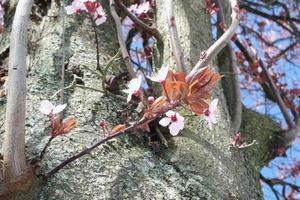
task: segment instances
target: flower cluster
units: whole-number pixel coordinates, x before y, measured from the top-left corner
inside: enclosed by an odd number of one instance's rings
[[[212,129],[212,124],[217,124],[217,109],[218,99],[214,99],[208,106],[207,101],[211,95],[212,89],[220,78],[220,75],[207,68],[203,68],[195,77],[188,79],[186,78],[184,73],[180,72],[174,72],[163,66],[156,75],[148,78],[152,81],[160,83],[163,89],[163,95],[156,99],[152,96],[148,98],[149,108],[146,109],[144,113],[144,117],[160,117],[163,113],[167,116],[160,120],[159,124],[163,126],[168,126],[171,134],[175,137],[184,126],[184,118],[178,113],[171,110],[179,106],[184,105],[188,106],[192,112],[199,116],[204,116],[204,118],[208,123],[209,128]],[[131,100],[132,95],[136,96],[140,94],[140,87],[141,81],[137,78],[130,81],[127,89],[123,91],[128,94],[127,101]]]
[[[102,5],[98,2],[94,0],[74,0],[71,4],[65,8],[67,13],[67,14],[71,14],[78,13],[76,14],[86,13],[93,19],[96,25],[99,25],[105,22],[107,18],[106,15],[105,11],[103,9]]]
[[[206,0],[204,1],[207,12],[211,15],[212,15],[218,12],[219,10],[218,6],[216,4],[213,0]]]
[[[75,118],[73,117],[71,117],[64,119],[61,118],[60,113],[66,108],[67,104],[60,105],[54,106],[51,102],[47,100],[43,100],[41,103],[39,108],[40,112],[48,116],[48,118],[51,124],[51,137],[53,137],[53,138],[59,135],[65,134],[67,133],[76,126],[77,122]]]

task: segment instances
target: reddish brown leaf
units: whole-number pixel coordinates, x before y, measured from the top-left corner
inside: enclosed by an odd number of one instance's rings
[[[116,126],[112,129],[111,134],[114,134],[125,130],[127,126],[126,124],[120,124]]]
[[[205,110],[208,109],[208,104],[205,102],[201,100],[196,100],[196,99],[194,100],[190,100],[189,103],[190,106],[192,111],[197,115],[202,115]]]
[[[76,127],[77,123],[77,121],[75,117],[70,117],[65,119],[64,119],[62,123],[62,134],[66,134],[67,133],[72,129]]]
[[[182,100],[186,98],[188,93],[188,87],[186,83],[181,81],[166,81],[164,87],[165,87],[164,96],[166,96],[171,101],[173,101]]]
[[[151,111],[150,116],[152,112],[153,115],[154,114],[161,113],[159,112],[165,108],[165,107],[169,107],[170,104],[164,96],[160,96],[162,97],[157,98],[151,106],[149,110],[150,113]],[[149,115],[149,113],[144,113],[147,115]]]
[[[191,80],[191,82],[189,86],[189,91],[188,98],[191,99],[206,99],[210,97],[210,94],[212,90],[215,86],[217,82],[221,77],[219,74],[207,68],[204,68],[201,73],[198,74],[195,78]]]

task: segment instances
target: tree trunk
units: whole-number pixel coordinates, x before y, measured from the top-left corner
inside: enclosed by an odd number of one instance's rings
[[[155,142],[149,143],[144,140],[151,137],[138,134],[127,135],[107,143],[94,151],[88,156],[83,157],[63,169],[54,177],[48,180],[40,193],[34,196],[38,199],[177,199],[262,199],[258,176],[258,172],[254,171],[254,167],[261,166],[263,161],[246,155],[243,151],[229,149],[229,145],[234,133],[230,133],[230,120],[221,85],[213,94],[222,101],[219,107],[220,115],[219,122],[211,132],[203,120],[193,117],[186,117],[186,128],[176,137],[168,138],[169,148],[164,148]],[[80,70],[84,73],[83,80],[86,86],[97,88],[101,88],[101,81],[89,71],[85,70],[84,66],[96,69],[96,52],[93,29],[90,23],[81,17],[71,16],[65,16],[65,47],[62,47],[62,17],[54,3],[48,12],[48,16],[43,16],[43,23],[31,22],[30,29],[30,36],[42,35],[42,38],[33,38],[30,51],[31,64],[28,79],[28,92],[27,96],[28,106],[26,122],[26,137],[27,151],[37,155],[42,149],[49,137],[49,131],[46,119],[37,109],[40,101],[44,99],[49,99],[59,89],[60,83],[59,75],[62,51],[66,52],[68,64],[66,75],[66,85],[72,81],[72,72]],[[97,124],[100,119],[106,119],[111,127],[120,123],[119,112],[128,106],[124,102],[95,91],[74,87],[76,88],[65,91],[68,105],[66,115],[74,115],[79,122],[77,127],[68,135],[55,138],[46,155],[43,163],[42,172],[51,169],[63,160],[77,152],[94,140],[102,137],[98,129]],[[175,0],[176,21],[181,44],[186,60],[186,64],[191,67],[198,61],[200,52],[206,49],[212,44],[209,18],[202,1],[190,0]],[[118,50],[116,30],[110,14],[108,21],[98,28],[100,44],[100,65],[103,66]],[[168,27],[163,0],[157,0],[157,25],[163,36],[164,44],[164,65],[176,68],[169,43]],[[267,118],[264,125],[254,123],[258,116],[254,114],[249,114],[244,122],[245,132],[264,133],[269,136],[273,134],[277,127]],[[116,61],[110,71],[111,74],[118,73],[120,68],[124,66],[122,62]],[[109,10],[108,1],[103,1],[104,7]],[[5,104],[1,103],[0,112],[3,113]],[[252,123],[251,131],[247,125]],[[44,33],[36,34],[41,29]],[[213,63],[211,67],[218,69]]]

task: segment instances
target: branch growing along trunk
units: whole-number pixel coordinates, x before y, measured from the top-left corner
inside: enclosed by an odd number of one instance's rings
[[[234,74],[233,77],[233,83],[234,97],[235,95],[233,106],[234,104],[233,110],[232,117],[231,115],[232,121],[231,126],[231,130],[235,133],[239,131],[241,125],[242,115],[242,108],[240,87],[240,83],[238,75],[238,69],[236,57],[235,53],[231,44],[227,44],[229,52],[231,69]],[[216,0],[216,2],[219,8],[218,17],[218,22],[224,23],[225,27],[226,27],[226,22],[223,7],[221,1],[222,0]]]
[[[238,27],[239,21],[237,8],[238,10],[238,5],[236,0],[230,0],[231,7],[232,13],[231,15],[232,21],[230,26],[218,40],[211,46],[210,46],[208,50],[206,50],[205,55],[199,59],[199,60],[192,70],[187,76],[186,79],[189,80],[191,79],[198,74],[199,70],[204,67],[208,65],[217,55],[231,40],[231,39],[235,33]]]
[[[6,111],[5,132],[3,149],[4,159],[4,180],[10,182],[14,182],[24,180],[24,176],[28,174],[28,167],[25,156],[25,131],[26,89],[26,65],[27,43],[27,33],[29,16],[33,2],[33,0],[20,0],[17,6],[14,17],[11,38],[9,62],[9,68],[8,77],[9,75],[8,89],[7,104]]]
[[[169,33],[170,41],[173,54],[175,59],[176,65],[178,71],[183,71],[186,75],[188,72],[188,70],[184,60],[184,56],[181,47],[180,42],[176,25],[174,9],[173,2],[173,0],[166,0],[165,3],[167,17]]]
[[[114,0],[110,0],[110,11],[112,16],[114,20],[116,25],[118,41],[119,43],[122,55],[123,58],[128,72],[131,79],[135,77],[136,77],[134,70],[128,51],[126,47],[126,45],[122,32],[121,27],[121,25],[122,27],[120,18],[117,13],[115,7],[115,2]]]

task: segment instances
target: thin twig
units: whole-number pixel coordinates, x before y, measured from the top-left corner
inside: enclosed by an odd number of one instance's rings
[[[104,77],[103,76],[103,74],[102,74],[96,70],[91,68],[86,65],[82,65],[82,67],[90,71],[94,74],[95,74],[100,78]]]
[[[64,92],[65,76],[65,56],[66,58],[65,51],[65,26],[64,11],[63,7],[61,7],[62,23],[62,57],[61,74],[61,82],[60,99],[60,104],[62,105],[64,102]],[[63,115],[63,112],[60,114]]]
[[[74,74],[73,82],[72,80],[71,84],[63,88],[63,90],[67,90],[75,87],[76,83],[76,78],[77,78]],[[59,90],[53,94],[50,98],[51,99],[55,98],[60,92],[61,94],[62,89]]]
[[[154,36],[157,41],[162,41],[162,37],[158,30],[154,26],[149,26],[146,24],[132,13],[127,8],[122,2],[121,0],[116,0],[116,1],[119,6],[132,21],[141,28],[147,32]]]
[[[165,110],[161,111],[161,114],[157,114],[151,118],[150,119],[146,118],[143,118],[138,121],[125,129],[118,132],[109,134],[108,136],[98,142],[94,144],[90,147],[86,147],[85,149],[73,156],[65,160],[53,169],[47,172],[44,176],[47,178],[51,177],[53,175],[70,163],[87,154],[88,154],[94,149],[100,145],[103,144],[112,139],[122,135],[127,134],[133,131],[139,126],[144,124],[149,123],[162,115],[162,113],[164,113],[178,106],[180,102],[174,102],[174,104],[172,104],[168,107]]]
[[[114,0],[110,0],[110,11],[112,16],[114,20],[116,25],[118,41],[119,43],[122,55],[123,58],[128,72],[131,79],[135,77],[136,77],[132,63],[130,60],[130,56],[126,47],[126,44],[124,39],[123,36],[121,28],[121,22],[120,18],[117,13],[115,7],[115,2]]]
[[[231,7],[232,13],[231,15],[232,21],[230,26],[218,40],[211,46],[209,48],[205,53],[205,55],[199,59],[199,60],[192,70],[187,76],[185,79],[190,80],[198,74],[200,69],[208,65],[224,47],[230,42],[238,27],[239,21],[239,17],[237,12],[236,9],[238,9],[238,5],[236,0],[230,0]]]
[[[39,156],[39,160],[42,160],[43,159],[45,154],[48,147],[50,146],[51,142],[55,137],[51,136],[46,144],[41,152]]]
[[[261,67],[267,78],[267,80],[269,84],[270,88],[272,91],[275,97],[277,103],[287,123],[289,127],[290,128],[294,128],[296,127],[295,124],[292,119],[287,109],[279,91],[276,86],[267,68],[261,59],[259,59],[259,63]]]
[[[178,71],[182,71],[186,74],[188,73],[188,69],[184,60],[184,56],[181,48],[180,41],[178,34],[175,18],[174,8],[173,4],[173,0],[166,0],[165,2],[166,10],[168,25],[170,40],[171,45],[177,68]]]
[[[168,148],[168,143],[166,139],[163,135],[159,128],[157,127],[159,126],[155,126],[155,129],[160,139],[166,148]]]
[[[115,98],[117,98],[121,100],[126,102],[128,100],[123,96],[114,94],[107,90],[103,91],[105,90],[102,90],[95,88],[82,85],[76,84],[76,87],[83,89],[86,89],[98,92],[105,94],[106,94]]]
[[[95,21],[94,21],[92,16],[90,16],[90,18],[93,28],[95,36],[96,49],[96,53],[97,65],[96,69],[102,73],[102,71],[100,67],[100,57],[99,52],[100,54],[99,49],[99,42],[97,33],[97,29]]]

